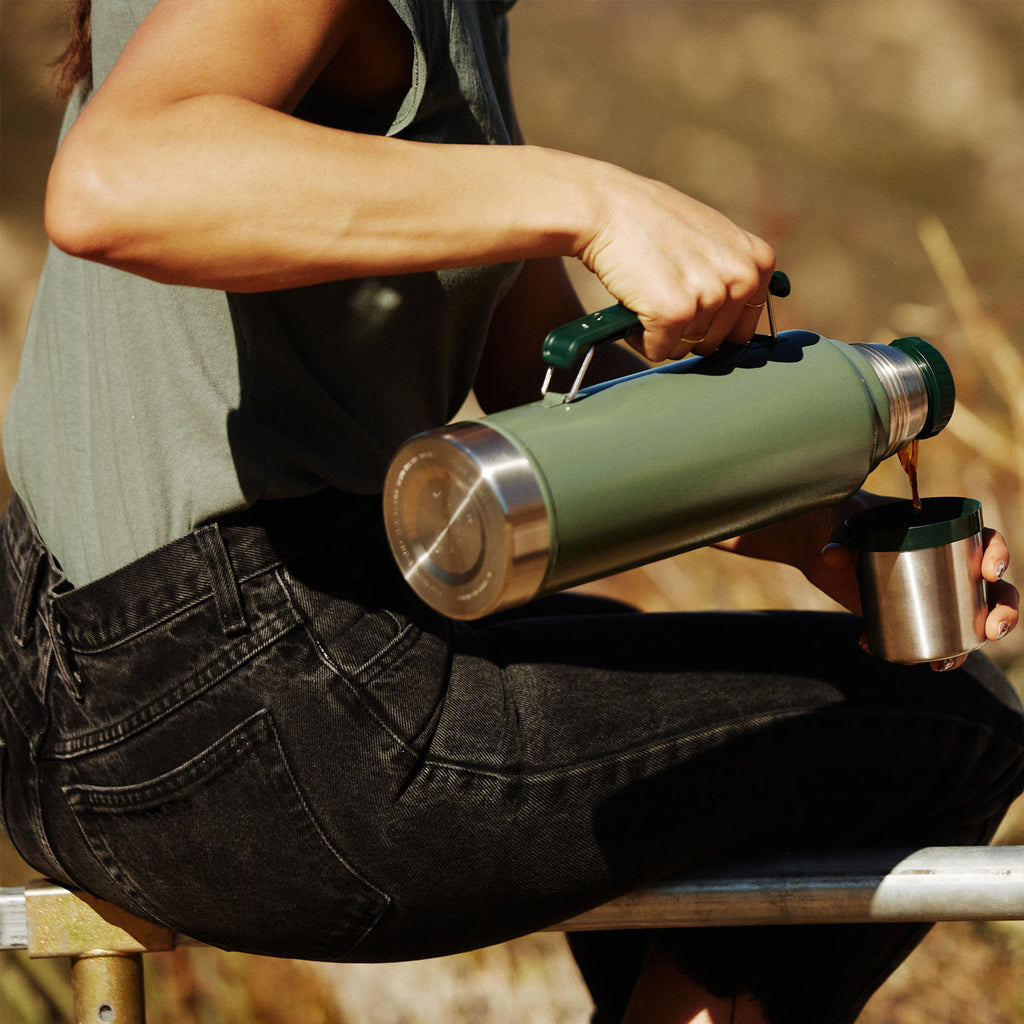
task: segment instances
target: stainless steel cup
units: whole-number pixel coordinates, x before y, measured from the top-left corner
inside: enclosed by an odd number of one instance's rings
[[[857,575],[869,647],[875,655],[890,661],[907,664],[946,660],[979,648],[985,643],[985,623],[988,611],[985,581],[982,576],[982,513],[979,501],[957,497],[925,498],[919,511],[910,500],[881,505],[856,514],[847,521],[851,546],[859,551]]]

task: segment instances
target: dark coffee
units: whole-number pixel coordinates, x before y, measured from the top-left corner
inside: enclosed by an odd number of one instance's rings
[[[914,509],[920,511],[922,506],[918,486],[919,439],[915,438],[906,446],[898,451],[898,456],[910,483],[911,493]]]

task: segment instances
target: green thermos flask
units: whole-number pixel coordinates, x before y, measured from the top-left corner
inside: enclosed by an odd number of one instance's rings
[[[879,463],[913,440],[938,434],[952,415],[955,397],[952,375],[942,355],[920,338],[901,338],[889,344],[842,344],[806,330],[756,337],[744,347],[725,345],[708,357],[691,357],[608,382],[543,397],[535,403],[428,431],[405,442],[392,461],[385,484],[384,511],[391,549],[408,582],[428,605],[455,619],[474,619],[568,587],[777,522],[850,496]],[[611,307],[551,332],[543,346],[549,365],[571,366],[596,343],[622,337],[637,327],[636,317],[621,307]]]

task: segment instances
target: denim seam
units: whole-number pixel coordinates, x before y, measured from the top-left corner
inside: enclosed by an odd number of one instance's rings
[[[689,741],[699,742],[711,739],[727,739],[733,735],[742,735],[750,724],[763,720],[766,724],[792,720],[808,713],[805,707],[797,707],[752,715],[698,731],[680,734],[648,745],[638,746],[606,756],[584,762],[534,771],[502,771],[430,757],[423,758],[422,766],[458,773],[468,774],[508,781],[542,782],[581,776],[636,757],[657,754]],[[960,716],[939,713],[929,716],[933,721],[946,721],[964,724],[965,720]],[[982,723],[969,723],[976,728],[991,733],[991,729]],[[828,707],[810,713],[809,717],[828,712]],[[874,712],[864,708],[865,715],[871,716]],[[924,715],[917,715],[919,721]]]
[[[249,628],[233,567],[223,538],[217,523],[211,523],[195,531],[194,536],[196,544],[206,559],[214,603],[221,626],[226,636],[234,636],[244,632]]]
[[[216,742],[190,760],[197,762],[204,757],[208,757],[215,748],[226,748],[233,756],[254,742],[253,726],[257,725],[266,730],[267,737],[274,746],[281,766],[286,774],[303,813],[319,840],[358,882],[375,893],[382,902],[381,907],[354,940],[346,945],[345,953],[350,953],[361,944],[377,925],[393,900],[389,893],[372,881],[338,850],[320,824],[295,776],[281,743],[271,712],[266,708],[261,708],[233,727]],[[63,785],[62,792],[70,808],[96,810],[103,807],[112,814],[121,809],[136,811],[145,807],[141,804],[114,801],[115,793],[106,793],[106,788],[82,784]],[[144,886],[139,885],[130,869],[118,857],[112,857],[123,877],[119,878],[112,873],[105,857],[100,856],[86,832],[78,814],[73,814],[74,820],[94,859],[117,887],[124,890],[149,916],[159,920],[144,899]],[[148,789],[152,798],[164,802],[175,795],[176,789],[159,790],[156,784],[178,774],[184,766],[133,787],[120,787],[118,793],[125,793],[130,789]],[[108,796],[106,802],[101,798],[104,793]],[[112,855],[106,843],[101,844]]]
[[[11,565],[18,582],[14,607],[15,617],[13,638],[18,647],[26,647],[33,634],[34,628],[33,620],[36,609],[33,599],[41,586],[46,550],[34,541],[31,546],[32,550],[32,565],[24,576],[18,572],[19,566],[11,557]]]
[[[304,624],[304,631],[307,638],[313,647],[319,659],[330,672],[334,678],[344,685],[358,702],[360,706],[394,742],[404,750],[413,754],[417,753],[407,743],[375,709],[364,699],[360,686],[339,667],[335,663],[323,646]]]
[[[411,643],[417,639],[420,631],[414,622],[410,620],[400,628],[399,632],[362,664],[350,672],[351,677],[365,683],[377,677],[385,669],[400,663],[399,655],[387,661],[383,660],[396,649],[400,647],[407,650]],[[376,667],[377,671],[367,671],[372,667]]]
[[[47,751],[47,756],[56,759],[74,759],[115,745],[142,731],[217,685],[247,662],[256,657],[282,637],[300,625],[278,613],[262,633],[248,635],[194,675],[187,678],[144,708],[112,725],[87,733],[73,734],[66,737]]]
[[[319,658],[334,674],[351,681],[369,682],[379,675],[379,671],[372,673],[366,672],[370,667],[378,664],[397,646],[403,643],[413,631],[413,639],[420,634],[417,623],[411,619],[404,624],[387,609],[381,609],[399,628],[397,633],[360,665],[352,669],[346,669],[337,664],[309,628],[307,617],[302,613],[295,599],[286,576],[278,571],[275,576],[291,607],[304,625],[307,636],[317,652]],[[395,663],[397,658],[378,665],[381,671]],[[365,617],[367,613],[364,608],[361,612],[361,617]]]
[[[432,758],[425,758],[423,766],[503,780],[514,780],[530,782],[540,782],[581,776],[640,756],[648,756],[669,750],[685,742],[727,738],[732,735],[741,735],[748,724],[761,720],[776,722],[799,717],[805,709],[799,708],[767,715],[756,714],[698,731],[683,733],[648,745],[636,746],[624,751],[583,762],[536,771],[514,771],[506,772]]]
[[[36,823],[36,837],[50,863],[63,873],[67,880],[73,883],[73,887],[79,889],[83,888],[80,882],[57,855],[50,841],[49,832],[46,826],[46,816],[40,792],[38,769],[34,774],[32,783],[35,790],[34,804]]]
[[[70,656],[71,649],[66,639],[63,620],[54,614],[52,602],[46,606],[43,620],[50,642],[51,659],[56,668],[57,675],[74,701],[79,704],[84,700],[83,689],[83,681]]]
[[[306,637],[321,662],[336,679],[340,681],[384,732],[405,751],[419,757],[419,755],[364,698],[356,679],[338,665],[310,629],[306,618],[297,607],[287,581],[279,572],[277,575],[279,583],[287,596],[290,606],[299,619]]]
[[[49,649],[40,653],[41,668],[38,676],[44,680],[42,692],[38,693],[38,707],[34,708],[28,706],[18,691],[12,687],[0,687],[0,700],[9,711],[15,723],[32,747],[34,756],[37,752],[40,738],[48,729],[46,705],[51,656]],[[34,732],[27,731],[27,723],[41,721],[38,729]]]
[[[384,901],[381,914],[392,901],[391,896],[362,873],[336,848],[322,828],[294,774],[275,727],[272,716],[269,716],[269,725],[273,740],[278,749],[282,764],[294,789],[303,809],[318,835],[335,857],[362,883],[378,894]],[[373,924],[360,937],[360,942],[381,917],[379,913],[374,919]]]
[[[344,675],[339,667],[335,664],[326,650],[309,628],[308,619],[297,604],[287,579],[279,567],[275,572],[276,580],[285,597],[289,607],[301,626],[305,635],[316,653],[318,658],[333,675],[344,678]]]
[[[108,652],[153,630],[207,602],[213,601],[214,597],[212,587],[169,610],[160,617],[144,624],[134,630],[107,643],[95,646],[79,646],[69,641],[68,648],[76,653],[91,654],[100,654]],[[241,585],[277,569],[281,563],[279,562],[238,578],[237,583]],[[53,597],[53,604],[60,611],[61,598],[68,598],[80,592],[73,590]]]

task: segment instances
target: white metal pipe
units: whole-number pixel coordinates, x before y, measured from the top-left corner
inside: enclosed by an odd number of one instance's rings
[[[1024,846],[1008,847],[936,847],[913,850],[832,851],[723,863],[690,872],[622,896],[559,925],[563,930],[593,930],[656,927],[718,926],[917,921],[1024,920]]]
[[[915,921],[1024,920],[1024,846],[998,847],[935,847],[912,850],[880,850],[828,851],[724,862],[691,871],[620,897],[558,925],[550,930],[607,930],[652,927],[725,926]],[[0,889],[0,949],[29,948],[24,888]]]

